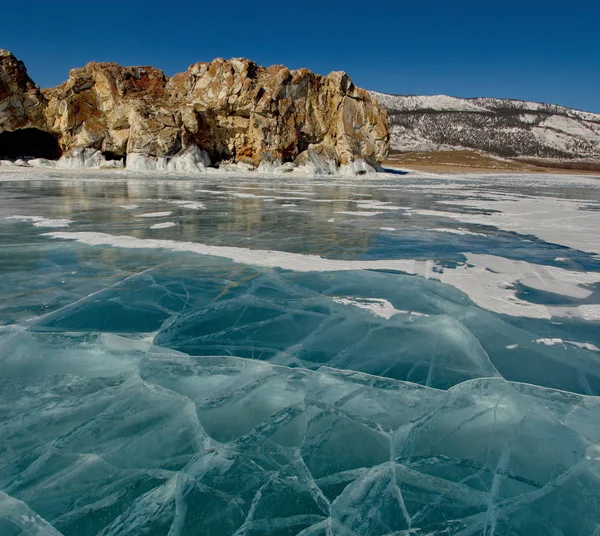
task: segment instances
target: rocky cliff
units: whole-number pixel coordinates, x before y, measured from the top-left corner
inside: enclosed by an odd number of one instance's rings
[[[569,160],[578,159],[600,160],[600,114],[585,112],[554,105],[513,100],[485,98],[466,99],[443,96],[412,96],[390,95],[372,92],[372,95],[388,110],[391,135],[391,150],[396,151],[424,151],[466,148],[484,151],[506,157],[526,157]]]
[[[43,124],[44,113],[46,102],[39,88],[29,77],[23,63],[15,58],[10,52],[0,49],[0,131],[12,131],[22,128]]]
[[[113,63],[92,63],[71,71],[68,80],[56,88],[40,90],[27,75],[24,65],[6,50],[0,53],[0,158],[4,147],[14,147],[16,137],[6,134],[35,130],[55,138],[63,155],[58,164],[70,167],[115,165],[125,161],[129,169],[157,169],[183,171],[203,171],[208,165],[237,166],[241,169],[257,168],[267,171],[286,171],[299,166],[317,173],[347,172],[360,173],[376,169],[388,154],[389,140],[386,112],[367,91],[357,88],[345,73],[335,72],[323,77],[305,69],[290,70],[283,66],[261,67],[246,59],[216,60],[209,63],[196,63],[186,71],[169,78],[160,70],[149,67],[123,67]],[[29,148],[25,142],[20,156],[25,157]]]

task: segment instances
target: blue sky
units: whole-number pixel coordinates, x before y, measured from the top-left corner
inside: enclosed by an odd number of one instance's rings
[[[93,61],[114,61],[126,65],[154,65],[170,75],[186,69],[191,63],[221,57],[248,57],[263,65],[284,64],[292,68],[306,67],[324,75],[333,70],[346,70],[358,86],[390,93],[409,94],[447,94],[466,97],[479,96],[504,97],[555,103],[600,113],[600,2],[574,0],[558,4],[551,1],[459,2],[350,0],[346,2],[307,0],[301,2],[231,1],[194,2],[116,1],[93,2],[64,0],[59,2],[8,0],[2,8],[3,23],[0,38],[0,48],[6,48],[25,61],[32,78],[44,88],[64,81],[69,69]]]

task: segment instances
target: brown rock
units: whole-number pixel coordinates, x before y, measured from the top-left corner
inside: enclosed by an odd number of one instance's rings
[[[208,63],[196,63],[187,70],[168,79],[160,70],[149,67],[123,67],[113,63],[92,63],[70,72],[68,80],[58,87],[41,92],[27,76],[22,64],[10,55],[0,57],[0,95],[11,104],[0,110],[0,131],[11,131],[31,123],[58,136],[63,152],[86,147],[116,156],[135,154],[167,162],[190,147],[198,147],[207,152],[211,161],[243,162],[257,166],[262,162],[276,164],[296,161],[302,165],[309,165],[317,158],[341,166],[359,159],[376,168],[384,159],[390,146],[386,113],[366,91],[355,87],[347,74],[336,72],[324,77],[303,69],[292,71],[283,66],[261,67],[246,59],[217,59]]]
[[[13,131],[24,128],[43,126],[44,122],[43,114],[46,102],[39,88],[29,77],[23,62],[19,61],[8,51],[0,49],[0,132],[7,131]]]

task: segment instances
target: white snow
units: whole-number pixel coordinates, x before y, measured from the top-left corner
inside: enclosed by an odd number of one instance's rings
[[[590,350],[588,351],[600,352],[600,348],[599,348],[595,345],[591,343],[582,342],[570,341],[565,341],[569,344],[580,348],[583,349]]]
[[[366,217],[377,216],[375,215],[383,214],[383,212],[377,211],[370,212],[364,211],[339,211],[335,212],[338,214],[342,214],[355,216]]]
[[[480,236],[487,236],[486,234],[482,233],[473,232],[463,229],[440,228],[435,228],[430,231],[448,233],[461,235]]]
[[[158,223],[151,226],[150,229],[154,230],[170,228],[176,226],[177,224],[173,222],[165,222],[163,223]]]
[[[575,317],[590,320],[600,317],[600,305],[590,304],[575,306],[553,306],[533,303],[520,299],[516,295],[515,284],[519,282],[524,285],[540,290],[566,296],[581,298],[589,296],[591,291],[581,286],[600,282],[600,273],[591,273],[570,271],[555,267],[540,265],[493,256],[469,253],[465,255],[468,261],[455,269],[445,269],[439,279],[444,283],[449,284],[464,292],[478,305],[485,309],[504,314],[549,319],[553,317]]]
[[[498,212],[487,214],[479,214],[455,212],[450,209],[430,210],[409,210],[413,214],[451,218],[460,222],[492,226],[503,230],[534,235],[549,243],[554,243],[587,252],[600,254],[600,212],[596,210],[586,210],[590,203],[576,200],[547,197],[525,198],[503,196],[499,194],[497,200],[475,199],[465,199],[453,201],[444,204],[444,208],[450,204],[459,207],[468,207],[476,209],[491,209]]]
[[[163,212],[158,212],[146,213],[138,215],[137,217],[144,218],[151,218],[166,217],[172,215],[172,212],[165,211]]]
[[[488,112],[487,108],[475,104],[466,99],[453,97],[445,95],[413,95],[409,96],[397,95],[391,95],[375,92],[370,92],[385,108],[397,110],[410,111],[426,110],[445,111],[476,112]]]
[[[391,148],[400,151],[433,151],[469,149],[463,145],[482,149],[487,146],[483,141],[490,133],[498,140],[503,140],[506,146],[533,156],[538,155],[537,148],[525,149],[520,140],[527,139],[538,142],[543,148],[556,150],[580,158],[598,158],[600,154],[600,115],[554,105],[505,99],[483,98],[466,99],[443,95],[415,96],[393,95],[370,92],[388,111],[412,115],[415,121],[407,123],[401,120],[396,121],[393,114],[390,121]],[[483,114],[492,122],[488,125],[474,125],[465,114]],[[431,140],[439,139],[441,134],[447,133],[449,121],[455,136],[450,138],[450,145],[437,143]],[[506,126],[502,113],[508,110],[512,117],[511,126]],[[434,117],[431,111],[439,112]],[[421,113],[425,117],[420,120]]]
[[[68,219],[54,218],[49,218],[38,216],[33,216],[15,215],[6,217],[6,219],[12,220],[23,221],[27,221],[31,222],[34,226],[39,227],[68,227],[70,223],[73,223],[73,221]]]
[[[534,342],[548,346],[561,345],[569,345],[573,346],[590,351],[596,352],[600,352],[600,348],[591,343],[574,341],[566,340],[559,338],[538,338]]]
[[[351,297],[347,298],[337,297],[332,301],[345,305],[349,305],[368,310],[373,314],[387,319],[391,318],[393,315],[404,312],[396,309],[388,300],[375,298],[369,298]]]
[[[391,211],[404,209],[407,207],[402,207],[388,202],[384,202],[375,200],[366,200],[364,201],[356,201],[356,204],[359,209],[368,210],[372,209],[381,210],[391,210]]]
[[[171,204],[177,205],[183,208],[191,209],[194,210],[198,210],[206,208],[204,203],[197,201],[174,200],[170,200],[172,201],[167,201]]]
[[[552,346],[560,344],[562,344],[565,342],[560,338],[540,338],[535,341],[535,342],[539,344],[542,344],[548,346]]]

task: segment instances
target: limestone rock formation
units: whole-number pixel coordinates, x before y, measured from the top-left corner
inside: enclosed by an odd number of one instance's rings
[[[43,125],[46,102],[38,86],[29,78],[24,64],[8,51],[0,49],[0,132],[7,131],[13,131],[19,129]]]
[[[217,59],[208,63],[198,63],[169,79],[160,70],[150,67],[123,67],[113,63],[92,63],[71,71],[68,80],[56,88],[40,91],[27,76],[23,65],[9,53],[3,51],[0,84],[0,96],[11,103],[0,110],[0,132],[32,126],[56,136],[65,155],[62,162],[96,162],[100,157],[82,160],[82,149],[99,150],[104,161],[126,158],[128,168],[141,170],[154,169],[192,172],[201,171],[209,165],[243,164],[262,169],[291,169],[293,163],[318,173],[334,173],[339,168],[361,172],[376,169],[386,156],[389,148],[389,137],[386,112],[367,91],[355,87],[346,73],[336,72],[324,77],[303,69],[292,71],[283,66],[261,67],[246,59]]]

